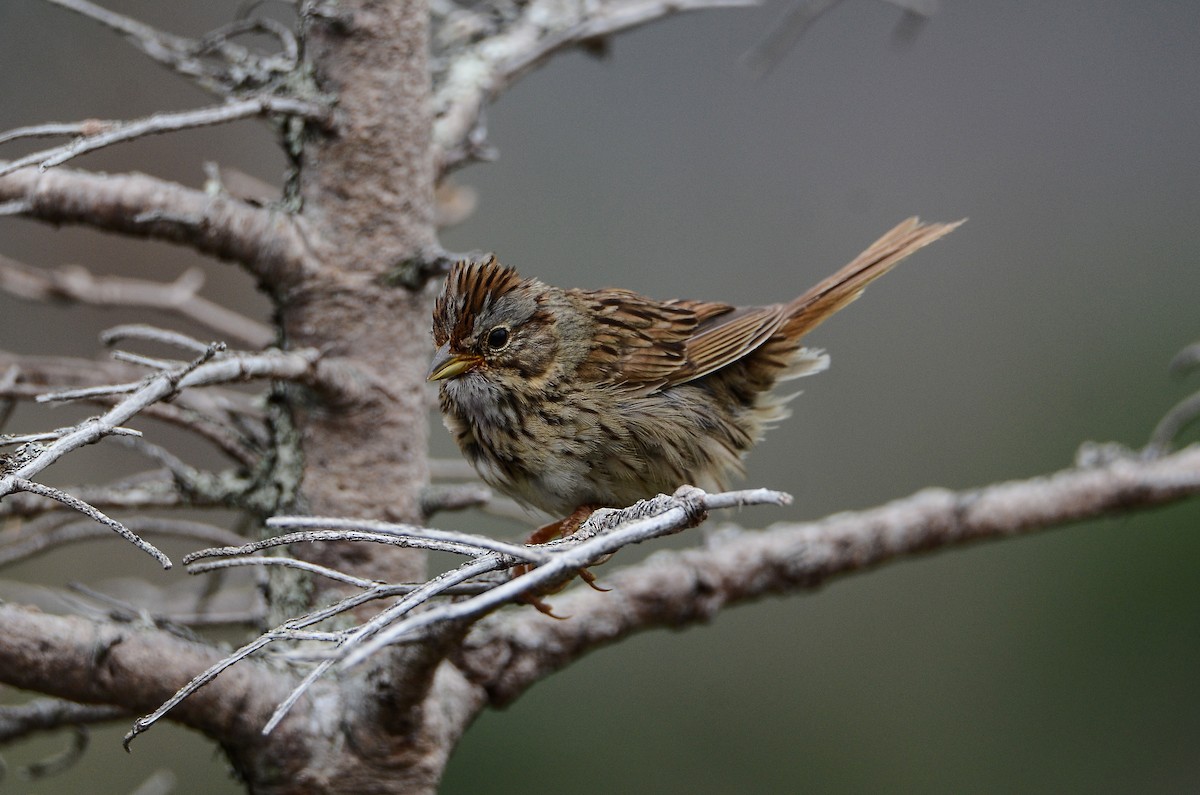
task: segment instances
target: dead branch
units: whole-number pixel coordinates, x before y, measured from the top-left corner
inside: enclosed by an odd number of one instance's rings
[[[380,522],[313,517],[280,517],[270,522],[274,526],[336,527],[342,529],[303,531],[229,548],[203,550],[184,557],[191,571],[208,571],[211,566],[190,567],[197,559],[251,554],[271,546],[327,540],[391,543],[435,549],[471,556],[471,560],[418,586],[387,586],[357,577],[358,583],[325,566],[317,572],[364,589],[332,606],[295,618],[259,636],[193,679],[153,713],[138,720],[126,738],[127,743],[225,670],[276,641],[313,640],[336,643],[339,651],[318,663],[278,707],[262,731],[268,735],[302,695],[337,663],[350,668],[390,644],[432,629],[460,633],[472,622],[502,606],[525,597],[532,597],[570,579],[581,569],[601,561],[622,547],[675,532],[703,521],[708,510],[767,502],[778,504],[788,502],[788,496],[762,489],[711,495],[686,486],[673,497],[661,496],[624,510],[599,510],[571,537],[537,547],[516,547],[486,537]],[[467,582],[522,561],[534,564],[532,570],[461,601],[416,612],[434,597],[456,592]],[[352,630],[318,634],[300,631],[366,602],[401,593],[403,598]]]
[[[127,308],[149,308],[172,312],[201,324],[225,338],[231,337],[245,342],[254,348],[267,347],[276,336],[272,329],[200,296],[199,292],[204,284],[204,272],[197,268],[189,268],[173,282],[165,284],[136,279],[96,276],[82,266],[72,265],[54,269],[39,269],[0,255],[0,290],[26,300]]]
[[[489,159],[481,120],[484,106],[521,77],[563,49],[595,42],[609,36],[680,12],[753,5],[755,0],[602,0],[586,3],[564,3],[553,0],[535,0],[515,6],[486,3],[472,9],[460,8],[435,21],[433,70],[435,119],[433,133],[440,176],[472,160]]]
[[[0,499],[16,491],[28,492],[52,499],[84,514],[115,531],[147,553],[153,555],[167,569],[171,564],[167,557],[131,530],[78,497],[33,481],[33,477],[67,453],[111,435],[124,422],[148,406],[172,396],[182,389],[207,383],[222,383],[256,377],[283,377],[284,373],[296,374],[310,369],[316,357],[272,352],[216,358],[224,347],[213,343],[192,363],[159,374],[143,382],[105,387],[105,394],[131,393],[101,417],[88,419],[57,435],[52,443],[43,447],[24,446],[6,462],[6,471],[0,478]],[[41,397],[53,399],[70,399],[77,391]],[[178,481],[184,474],[177,470],[186,466],[179,462],[172,471]],[[163,455],[158,457],[170,470],[176,459],[166,460]],[[190,345],[189,339],[177,340]],[[96,387],[85,391],[92,395]]]
[[[230,100],[216,106],[168,113],[155,113],[143,118],[131,120],[88,120],[76,123],[76,138],[64,145],[34,152],[0,166],[0,177],[21,169],[35,166],[41,171],[57,166],[86,153],[147,136],[216,125],[264,115],[280,115],[293,116],[326,123],[328,114],[325,109],[312,103],[285,97],[261,96],[243,99]],[[15,130],[0,137],[9,140],[19,136]],[[61,129],[70,125],[55,125]]]
[[[41,698],[20,705],[0,706],[0,743],[6,743],[42,732],[58,730],[65,727],[108,722],[128,716],[129,712],[113,706],[81,704],[56,698]]]
[[[0,535],[0,567],[24,560],[47,551],[76,542],[109,537],[112,533],[92,521],[62,521],[68,514],[54,515],[57,520],[46,525],[31,522],[21,527],[17,533]],[[223,528],[197,521],[158,517],[132,517],[122,522],[130,531],[138,535],[157,535],[190,539],[212,544],[236,544],[242,540],[237,534]]]
[[[16,605],[0,604],[0,674],[6,684],[85,704],[108,704],[123,710],[140,712],[158,702],[194,674],[222,655],[216,649],[158,630],[137,628],[127,623],[104,622],[54,615]],[[250,742],[287,690],[286,678],[247,664],[223,678],[220,684],[193,699],[175,714],[177,721],[208,732],[213,736],[238,737]]]
[[[31,479],[63,455],[114,433],[124,420],[134,416],[140,408],[168,397],[176,391],[181,380],[206,363],[224,347],[213,344],[192,363],[152,379],[128,398],[122,401],[102,417],[88,419],[56,435],[52,444],[45,446],[25,445],[5,462],[4,473],[0,478],[0,499],[14,492],[25,492],[53,500],[83,514],[116,532],[138,548],[156,558],[165,569],[172,565],[168,557],[125,526],[77,496],[36,482]]]
[[[116,532],[136,547],[155,558],[165,569],[171,569],[172,563],[166,555],[123,524],[111,518],[90,504],[61,490],[19,477],[7,476],[0,483],[0,488],[10,488],[14,491],[28,492],[53,500],[92,519],[96,522]]]
[[[217,386],[209,386],[203,390],[192,390],[175,396],[170,404],[160,403],[149,405],[141,413],[184,428],[208,440],[240,463],[249,466],[259,460],[258,452],[266,439],[262,408],[255,396]],[[46,356],[23,356],[0,350],[0,368],[5,368],[6,377],[0,378],[0,399],[35,401],[45,393],[71,387],[91,387],[131,381],[141,376],[142,372],[119,361]],[[94,394],[78,399],[104,406],[112,406],[122,398],[118,395]]]
[[[63,489],[96,507],[112,510],[140,510],[162,508],[197,507],[217,507],[217,504],[206,504],[193,495],[185,495],[175,481],[163,470],[154,470],[108,485],[77,485]],[[18,492],[9,495],[0,500],[0,518],[17,517],[35,517],[57,510],[61,507],[55,501],[35,495]]]
[[[312,263],[300,219],[281,210],[258,207],[226,196],[212,196],[204,192],[142,174],[97,174],[61,168],[44,172],[28,169],[0,177],[0,212],[58,224],[84,224],[100,230],[177,243],[218,258],[238,262],[270,284],[285,284]]]
[[[101,7],[85,0],[46,0],[51,3],[91,19],[123,35],[130,44],[155,61],[192,80],[207,91],[220,95],[266,87],[297,68],[299,60],[299,49],[293,32],[269,19],[244,20],[227,25],[197,40],[162,32],[144,23]],[[258,55],[232,41],[236,36],[255,32],[267,33],[279,39],[281,50],[278,54]]]

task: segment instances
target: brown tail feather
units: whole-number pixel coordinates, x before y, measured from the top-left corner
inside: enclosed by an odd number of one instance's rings
[[[785,335],[791,339],[798,339],[859,296],[865,287],[914,252],[942,237],[964,223],[965,219],[952,223],[921,223],[918,218],[912,217],[904,221],[885,234],[850,263],[791,302],[787,308],[788,319],[784,325]]]

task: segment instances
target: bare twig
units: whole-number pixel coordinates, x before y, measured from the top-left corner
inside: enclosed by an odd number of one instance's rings
[[[1170,363],[1169,367],[1172,372],[1181,373],[1185,373],[1196,367],[1200,362],[1200,343],[1193,343],[1182,350],[1174,357]]]
[[[231,24],[209,34],[199,41],[166,33],[126,16],[110,11],[85,0],[46,0],[53,4],[80,14],[124,35],[132,45],[157,62],[194,81],[205,89],[223,96],[237,90],[267,86],[278,77],[294,69],[297,64],[297,50],[293,34],[268,20],[245,21]],[[259,56],[229,40],[233,37],[252,31],[265,31],[279,39],[283,50],[282,56]],[[214,63],[211,56],[216,56],[224,63]]]
[[[485,552],[492,552],[531,562],[541,561],[545,557],[534,548],[506,543],[486,536],[371,520],[300,516],[278,516],[267,519],[267,526],[273,528],[319,528],[340,531],[355,531],[380,534],[412,542],[419,547],[425,542],[443,543],[467,550],[466,554],[481,554]]]
[[[21,771],[24,778],[31,780],[37,780],[59,774],[71,768],[82,759],[90,742],[90,734],[85,726],[74,726],[70,733],[70,740],[67,746],[58,752],[37,762],[25,766]]]
[[[169,712],[199,690],[214,680],[224,671],[274,642],[282,640],[313,639],[312,635],[300,635],[298,631],[354,609],[371,601],[411,592],[410,586],[379,585],[344,598],[335,603],[290,620],[259,636],[211,665],[178,690],[155,711],[138,719],[124,738],[124,744],[127,750],[134,738],[151,727]]]
[[[274,114],[295,116],[320,121],[326,118],[326,110],[312,103],[285,97],[260,96],[246,99],[231,100],[216,106],[172,113],[156,113],[144,118],[126,121],[116,120],[93,120],[79,123],[83,132],[68,144],[35,152],[0,166],[0,177],[35,164],[42,171],[62,164],[85,153],[147,136],[227,123],[251,117]]]
[[[8,391],[15,385],[20,374],[20,368],[13,364],[8,366],[0,376],[0,431],[6,425],[16,404],[14,400],[8,395]]]
[[[167,569],[172,564],[165,555],[119,523],[84,501],[61,491],[34,482],[30,479],[66,454],[109,435],[126,420],[133,416],[145,406],[170,396],[180,389],[182,380],[193,375],[224,347],[214,344],[202,355],[185,367],[153,377],[127,398],[121,401],[101,417],[88,419],[78,424],[74,428],[34,454],[15,463],[14,469],[0,477],[0,499],[15,491],[25,491],[56,500],[110,527],[139,548],[155,557]]]
[[[261,407],[255,396],[218,386],[209,386],[204,390],[194,390],[174,396],[170,404],[161,403],[149,405],[142,413],[193,431],[211,441],[241,463],[252,465],[258,458],[257,450],[266,438]],[[115,383],[142,377],[142,373],[115,361],[60,357],[22,356],[0,351],[0,365],[10,377],[0,378],[0,397],[34,401],[48,390],[70,386],[86,386]],[[122,398],[112,395],[97,395],[85,400],[105,406],[115,405]]]
[[[694,487],[684,486],[672,496],[663,495],[622,510],[600,509],[571,537],[545,545],[558,548],[545,562],[528,572],[479,595],[463,601],[433,607],[375,632],[371,640],[357,647],[348,640],[342,650],[342,665],[348,668],[358,664],[387,645],[416,637],[425,629],[442,623],[453,624],[476,619],[522,597],[534,596],[571,579],[580,570],[600,562],[623,547],[678,532],[704,521],[708,510],[755,504],[788,504],[792,499],[784,493],[761,489],[709,495]],[[371,622],[381,620],[387,610]]]
[[[194,355],[202,354],[208,350],[210,343],[202,341],[177,331],[157,327],[146,324],[126,324],[109,328],[101,333],[99,340],[108,347],[127,340],[136,340],[154,342],[182,349]]]
[[[461,484],[448,486],[428,485],[421,493],[421,514],[427,518],[441,511],[452,511],[485,505],[492,499],[493,494],[491,490],[482,484]]]
[[[415,528],[412,533],[407,534],[349,529],[331,529],[299,531],[234,546],[205,549],[190,553],[184,559],[185,564],[212,557],[230,557],[252,554],[269,548],[297,543],[309,543],[339,541],[344,542],[368,542],[408,548],[418,548],[471,556],[495,550],[518,561],[538,562],[545,556],[534,548],[516,546],[484,537]],[[367,521],[341,520],[347,525],[367,525]],[[330,524],[339,520],[315,518],[315,522]],[[288,520],[298,520],[306,517],[287,517]]]
[[[24,434],[0,434],[0,447],[4,446],[21,445],[58,439],[73,429],[63,428],[50,431]],[[111,436],[124,436],[139,437],[143,434],[137,430],[118,426],[112,429]]]
[[[272,349],[257,353],[234,352],[192,369],[176,379],[173,388],[180,390],[193,387],[264,379],[296,381],[323,388],[329,385],[322,377],[317,366],[319,357],[315,350],[308,349],[285,351]],[[82,388],[46,393],[38,397],[38,402],[52,402],[94,398],[106,395],[133,393],[140,396],[139,401],[163,399],[168,393],[163,392],[163,387],[146,390],[149,385],[157,383],[155,378],[149,382],[141,381]]]
[[[1145,451],[1148,456],[1159,456],[1169,451],[1177,439],[1188,426],[1200,418],[1200,393],[1196,393],[1185,399],[1175,406],[1161,419],[1152,432]]]
[[[68,544],[86,540],[108,537],[111,533],[91,521],[63,521],[63,516],[55,516],[56,520],[48,525],[33,524],[22,526],[20,532],[14,535],[0,536],[0,566],[4,566]],[[159,517],[134,517],[124,521],[125,526],[136,535],[157,535],[192,539],[207,543],[233,544],[241,540],[237,534],[225,529],[197,521]]]
[[[185,363],[179,360],[165,359],[143,355],[117,349],[110,354],[113,359],[145,368],[158,371],[166,371]]]
[[[20,705],[0,706],[0,744],[24,738],[39,732],[54,731],[65,727],[107,722],[125,717],[130,713],[116,706],[80,704],[56,698],[41,698]]]
[[[63,489],[94,506],[110,510],[141,510],[162,508],[166,509],[184,507],[217,507],[217,503],[207,503],[200,499],[201,495],[184,495],[179,486],[166,471],[152,470],[107,485],[74,485]],[[58,510],[60,506],[57,502],[32,494],[17,492],[0,499],[0,518],[13,517],[34,517]]]
[[[121,523],[113,519],[89,504],[63,491],[19,477],[7,476],[3,481],[11,480],[11,489],[28,492],[57,501],[107,527],[116,532],[135,546],[158,560],[164,569],[170,569],[172,564],[169,558],[162,552]]]
[[[793,0],[790,6],[772,27],[766,36],[745,55],[743,59],[749,69],[762,76],[773,69],[796,44],[816,21],[828,11],[844,0]],[[902,9],[904,14],[897,29],[897,38],[910,38],[917,24],[931,17],[937,11],[937,0],[881,0]]]
[[[80,266],[70,266],[54,269],[37,269],[0,255],[0,289],[27,300],[51,301],[113,307],[150,308],[173,312],[201,324],[223,336],[237,338],[256,348],[266,347],[275,338],[275,332],[266,326],[201,297],[199,292],[204,283],[204,272],[197,268],[188,269],[174,282],[165,284],[136,279],[96,276]]]
[[[322,576],[361,588],[370,588],[382,583],[358,577],[322,565],[302,560],[284,557],[251,556],[249,557],[234,557],[201,563],[192,563],[187,566],[189,574],[199,574],[226,568],[246,566],[260,566],[264,567],[277,566],[293,568]]]
[[[504,565],[497,554],[489,553],[433,578],[404,596],[395,604],[376,615],[362,626],[338,639],[342,642],[341,655],[353,653],[360,644],[366,643],[380,631],[431,598],[476,577],[498,569]],[[261,732],[266,735],[272,731],[306,691],[338,662],[337,656],[319,662],[278,707]]]

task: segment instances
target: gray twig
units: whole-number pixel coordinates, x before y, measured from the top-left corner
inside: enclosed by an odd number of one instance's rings
[[[189,574],[199,574],[220,569],[245,566],[260,566],[264,567],[277,566],[293,568],[322,576],[361,588],[371,588],[382,583],[348,574],[322,565],[302,560],[284,557],[252,556],[248,557],[234,557],[215,560],[203,563],[192,563],[187,566]]]
[[[401,539],[423,548],[437,548],[432,546],[426,547],[425,543],[451,545],[445,551],[467,550],[463,554],[481,554],[485,552],[493,552],[520,560],[538,562],[545,558],[536,548],[503,542],[485,536],[372,520],[301,516],[277,516],[267,519],[267,526],[274,528],[320,528],[336,531],[356,531],[381,534],[389,538]]]
[[[79,123],[83,133],[67,144],[35,152],[0,165],[0,177],[35,164],[42,171],[62,164],[80,155],[116,144],[147,136],[226,123],[260,115],[283,114],[317,120],[325,119],[326,111],[313,103],[286,97],[259,96],[245,99],[232,100],[210,107],[170,113],[156,113],[144,118],[127,121],[109,121],[91,120]]]
[[[164,569],[170,569],[172,564],[169,558],[154,546],[129,529],[124,524],[113,519],[91,505],[63,491],[19,477],[7,476],[5,480],[11,479],[12,489],[31,493],[57,501],[107,527],[116,532],[135,546],[158,560]]]
[[[332,542],[368,542],[408,548],[418,548],[472,556],[498,548],[506,549],[504,554],[518,561],[539,561],[543,555],[535,549],[506,544],[490,539],[440,531],[431,530],[432,538],[418,533],[400,534],[383,531],[374,532],[350,529],[320,529],[295,532],[234,546],[205,549],[190,553],[183,558],[186,565],[210,557],[232,557],[251,554],[273,547],[299,543]],[[370,524],[364,521],[342,520],[349,524]],[[336,520],[315,520],[332,523]]]
[[[414,589],[409,585],[391,586],[384,583],[344,598],[335,603],[290,620],[260,635],[231,654],[218,661],[184,685],[155,711],[138,719],[123,740],[126,750],[134,738],[151,727],[176,706],[192,694],[213,680],[228,668],[274,642],[282,640],[330,640],[336,637],[341,637],[344,633],[316,635],[299,631],[346,612],[372,601],[398,595],[410,594]]]
[[[473,578],[501,568],[504,564],[498,555],[489,553],[433,578],[411,592],[352,632],[346,634],[342,639],[341,654],[353,651],[357,645],[369,641],[376,633],[436,595],[444,593],[446,589],[460,585]],[[320,662],[293,690],[279,706],[262,730],[263,735],[269,734],[305,692],[338,661],[338,657],[331,657]]]
[[[160,31],[144,23],[103,8],[85,0],[46,0],[53,4],[80,14],[124,35],[132,45],[157,62],[194,81],[208,91],[222,95],[250,89],[268,87],[280,77],[294,70],[298,64],[298,48],[293,34],[282,26],[270,20],[243,20],[215,30],[198,41]],[[282,54],[259,56],[230,39],[249,32],[265,32],[281,41]]]
[[[6,536],[0,547],[0,567],[24,560],[46,551],[75,542],[107,537],[109,532],[92,521],[65,521],[70,514],[52,514],[47,522],[31,522],[22,526],[19,533],[14,536]],[[133,517],[123,523],[135,535],[157,535],[190,539],[210,543],[236,543],[241,538],[231,531],[198,521],[159,517]]]
[[[267,326],[230,310],[198,295],[204,283],[204,272],[198,268],[189,268],[173,282],[164,284],[138,279],[96,276],[81,266],[69,266],[53,269],[39,269],[0,255],[0,289],[27,300],[50,301],[110,307],[149,308],[173,312],[203,325],[225,337],[234,337],[256,348],[267,347],[275,337],[274,331]]]
[[[677,532],[697,524],[705,518],[708,510],[755,504],[789,504],[790,496],[780,492],[762,489],[710,494],[686,485],[671,496],[662,495],[621,510],[600,509],[572,536],[543,546],[555,549],[551,557],[539,566],[480,595],[455,603],[436,606],[399,621],[376,633],[371,640],[355,648],[348,640],[340,655],[343,668],[353,667],[391,643],[413,639],[423,630],[434,625],[476,619],[522,597],[534,596],[571,579],[580,570],[603,560],[623,547]]]
[[[40,732],[57,730],[64,727],[112,721],[129,715],[128,711],[114,706],[81,704],[57,698],[41,698],[23,704],[0,706],[0,743],[7,743]]]

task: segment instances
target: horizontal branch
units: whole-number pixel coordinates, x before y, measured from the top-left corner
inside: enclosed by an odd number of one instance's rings
[[[172,182],[137,173],[107,175],[69,169],[56,169],[48,171],[22,170],[0,178],[0,208],[5,213],[58,224],[81,224],[105,231],[177,243],[218,258],[238,262],[265,279],[277,281],[308,266],[310,256],[297,218],[278,209],[262,208],[223,195],[216,196]]]
[[[593,649],[639,631],[657,627],[675,627],[708,620],[725,607],[769,595],[817,588],[835,576],[860,571],[918,553],[1047,529],[1078,521],[1172,502],[1200,493],[1200,444],[1151,461],[1129,453],[1093,467],[1068,469],[1055,474],[959,492],[931,488],[871,510],[836,514],[817,522],[776,525],[762,532],[728,531],[712,536],[704,548],[657,553],[643,562],[604,577],[610,594],[576,587],[553,601],[571,619],[551,622],[531,611],[502,614],[478,626],[466,639],[465,652],[457,664],[486,689],[495,705],[509,702],[537,681]]]
[[[53,731],[66,727],[114,721],[131,714],[126,710],[106,705],[86,705],[54,698],[42,698],[18,705],[0,707],[0,743],[8,743],[41,732]]]
[[[0,177],[32,165],[43,170],[57,166],[88,152],[148,136],[227,123],[244,119],[272,114],[296,116],[326,122],[327,111],[319,105],[285,97],[259,96],[227,101],[219,105],[183,111],[155,113],[143,118],[128,120],[106,120],[92,119],[75,123],[73,133],[76,137],[66,144],[35,152],[0,165]],[[57,123],[47,127],[30,128],[42,136],[46,129],[70,130],[73,125]],[[20,129],[0,135],[0,141],[22,137]]]
[[[226,338],[231,336],[256,348],[267,347],[275,338],[275,332],[269,327],[201,297],[198,293],[204,284],[204,272],[197,268],[190,268],[169,284],[139,279],[95,275],[81,266],[73,265],[52,269],[36,268],[0,255],[0,289],[25,300],[124,308],[150,308],[173,312],[201,324]]]
[[[222,656],[222,651],[159,630],[139,629],[128,623],[114,623],[54,615],[12,604],[0,604],[0,682],[85,704],[110,704],[124,711],[142,712],[162,702],[181,684]],[[218,684],[195,696],[173,715],[175,719],[229,743],[239,736],[250,742],[287,690],[286,677],[249,663],[226,675]]]

